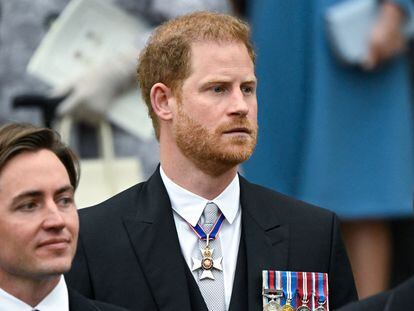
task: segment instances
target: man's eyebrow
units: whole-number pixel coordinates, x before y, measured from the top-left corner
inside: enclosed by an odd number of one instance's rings
[[[22,199],[30,197],[39,197],[43,195],[43,191],[37,190],[28,190],[30,191],[25,191],[19,194],[13,198],[12,203],[13,204],[17,202]],[[55,195],[58,195],[65,192],[70,191],[71,191],[73,194],[74,190],[73,186],[69,185],[59,188],[55,193]]]
[[[62,187],[58,189],[55,193],[55,195],[58,195],[65,192],[69,191],[73,193],[74,193],[74,189],[72,185],[69,185]]]
[[[25,191],[19,194],[13,198],[12,203],[13,204],[14,204],[23,199],[30,197],[39,197],[43,195],[43,192],[38,190],[28,190],[30,191]]]
[[[209,85],[222,84],[227,84],[232,82],[224,79],[211,79],[207,81],[204,84],[204,85],[209,86]]]
[[[218,79],[213,79],[209,80],[204,83],[203,82],[203,86],[212,86],[218,84],[231,84],[234,82],[229,79],[230,80],[228,80],[224,78],[216,78]],[[240,84],[256,84],[257,82],[258,81],[254,78],[240,82],[242,83]]]

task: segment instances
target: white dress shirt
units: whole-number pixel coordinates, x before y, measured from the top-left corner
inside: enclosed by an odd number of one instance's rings
[[[0,288],[0,311],[31,311],[36,309],[40,311],[69,311],[69,300],[67,287],[63,277],[61,276],[58,284],[37,306],[33,307],[20,300],[7,292]]]
[[[198,238],[189,225],[195,226],[199,220],[203,212],[205,205],[209,202],[214,202],[219,208],[225,217],[223,224],[219,233],[219,240],[221,244],[224,282],[225,300],[226,309],[228,310],[231,297],[241,233],[240,183],[237,173],[232,181],[222,193],[212,200],[208,200],[197,195],[181,187],[173,182],[165,173],[161,166],[160,171],[161,177],[168,193],[172,206],[175,224],[181,248],[182,253],[189,268],[192,269],[192,252],[199,245]]]

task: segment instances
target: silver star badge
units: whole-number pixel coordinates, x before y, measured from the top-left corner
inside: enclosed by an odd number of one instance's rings
[[[200,277],[198,278],[201,280],[208,278],[209,279],[215,280],[212,270],[214,269],[222,271],[222,257],[218,257],[218,258],[213,260],[212,254],[213,256],[214,249],[209,248],[208,244],[205,249],[200,249],[200,250],[202,254],[202,260],[192,257],[193,263],[192,271],[195,271],[202,268],[202,272]]]

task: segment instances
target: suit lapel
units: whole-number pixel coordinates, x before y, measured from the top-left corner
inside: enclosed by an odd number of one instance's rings
[[[144,186],[138,196],[138,201],[134,207],[134,209],[129,211],[124,217],[124,223],[127,230],[136,255],[146,277],[158,308],[162,310],[191,310],[189,295],[185,274],[185,262],[182,256],[177,235],[170,202],[169,198],[159,173],[158,169]]]
[[[257,196],[258,192],[254,190],[254,186],[241,177],[240,179],[241,195],[242,219],[242,228],[245,240],[246,249],[248,302],[250,311],[257,310],[262,310],[262,270],[287,270],[289,239],[289,225],[280,223],[280,218],[277,214],[277,208],[269,207],[269,203],[262,198]]]

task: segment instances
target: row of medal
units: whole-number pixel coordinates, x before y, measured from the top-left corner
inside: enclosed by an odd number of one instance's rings
[[[328,288],[328,273],[308,272],[278,271],[272,270],[263,270],[263,286],[262,290],[263,300],[263,311],[329,311]]]

